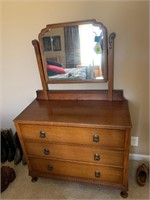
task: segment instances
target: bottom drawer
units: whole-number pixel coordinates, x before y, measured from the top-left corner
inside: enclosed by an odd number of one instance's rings
[[[71,162],[62,161],[54,160],[43,159],[33,158],[28,159],[30,160],[31,167],[33,171],[39,171],[37,172],[47,173],[52,175],[56,175],[74,177],[98,180],[108,182],[121,184],[123,180],[123,170],[122,168],[108,167],[97,165],[95,165]]]

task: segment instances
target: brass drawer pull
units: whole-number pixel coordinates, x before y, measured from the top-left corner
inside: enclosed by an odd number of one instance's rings
[[[45,155],[49,155],[49,149],[48,148],[44,148],[43,152],[44,152]]]
[[[40,136],[41,138],[45,138],[46,136],[46,135],[45,131],[40,131]]]
[[[94,134],[93,137],[93,142],[99,142],[99,135],[98,134]]]
[[[48,167],[48,171],[52,171],[53,170],[53,166],[49,164]]]
[[[99,171],[95,171],[95,177],[98,178],[101,176],[100,172]]]
[[[94,159],[95,161],[99,161],[100,159],[100,155],[97,153],[94,154]]]

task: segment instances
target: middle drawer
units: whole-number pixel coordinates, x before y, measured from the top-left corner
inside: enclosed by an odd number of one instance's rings
[[[124,152],[122,151],[110,150],[105,149],[101,149],[97,147],[77,146],[72,145],[68,145],[48,143],[41,143],[25,142],[26,152],[27,150],[28,155],[33,156],[40,156],[50,158],[55,158],[69,160],[73,160],[87,162],[92,162],[97,163],[110,165],[114,165],[123,166],[124,154]]]

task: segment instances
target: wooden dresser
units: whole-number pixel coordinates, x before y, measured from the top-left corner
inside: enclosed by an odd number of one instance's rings
[[[33,181],[37,180],[37,177],[47,177],[52,178],[67,179],[76,181],[89,182],[108,186],[112,186],[121,190],[122,195],[126,195],[128,188],[128,163],[130,140],[130,132],[131,124],[127,101],[109,101],[60,100],[53,100],[49,101],[45,100],[34,100],[14,121],[28,166],[30,175]]]
[[[37,97],[14,121],[22,147],[23,151],[29,170],[29,174],[32,178],[32,181],[36,181],[38,177],[55,178],[93,183],[118,188],[121,192],[122,197],[128,197],[128,167],[130,140],[130,133],[131,125],[128,102],[123,96],[123,90],[114,90],[113,86],[114,78],[114,41],[116,34],[112,32],[108,38],[107,29],[102,23],[96,22],[96,20],[84,20],[81,21],[46,25],[46,28],[42,29],[39,35],[39,40],[33,40],[32,43],[34,47],[40,76],[42,85],[42,90],[37,90]],[[81,62],[79,52],[79,47],[76,47],[77,42],[74,41],[74,37],[58,37],[65,41],[67,45],[71,44],[70,55],[68,49],[61,54],[60,48],[57,52],[52,52],[51,46],[49,46],[50,51],[49,55],[54,54],[57,58],[59,53],[63,61],[63,54],[69,62],[65,64],[64,68],[65,78],[57,74],[52,78],[49,74],[49,63],[47,63],[47,50],[44,50],[44,44],[43,40],[45,36],[49,39],[55,35],[59,35],[61,30],[65,30],[65,33],[77,31],[80,25],[85,25],[92,30],[92,41],[100,47],[98,52],[94,51],[92,55],[98,54],[98,66],[102,73],[95,73],[94,57],[91,57],[93,65],[86,64],[86,75],[83,80],[83,72],[76,74],[70,72],[65,67],[69,67],[74,68],[75,63],[80,65]],[[65,84],[75,83],[80,84],[107,83],[108,90],[86,90],[81,89],[75,90],[50,90],[48,86],[54,83]],[[50,68],[58,71],[58,66],[64,62]],[[93,35],[95,29],[100,36]],[[76,48],[72,51],[73,47],[73,43]],[[66,39],[73,38],[73,41]],[[62,42],[62,48],[65,48]],[[79,38],[77,33],[76,38]],[[91,45],[88,47],[91,49]]]

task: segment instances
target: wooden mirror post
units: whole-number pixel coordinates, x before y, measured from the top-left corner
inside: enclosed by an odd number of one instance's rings
[[[39,71],[41,81],[43,90],[42,91],[40,90],[37,91],[37,98],[39,99],[43,99],[48,100],[48,86],[45,79],[44,75],[43,66],[41,58],[41,55],[39,47],[39,42],[37,40],[33,40],[32,43],[34,47],[36,57]]]
[[[109,37],[108,46],[108,100],[111,101],[113,100],[113,89],[114,73],[114,40],[116,36],[116,34],[115,33],[111,33]]]

